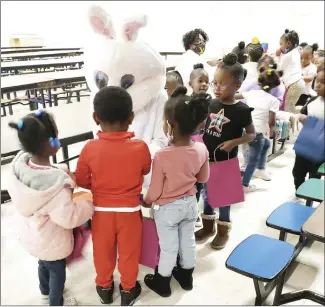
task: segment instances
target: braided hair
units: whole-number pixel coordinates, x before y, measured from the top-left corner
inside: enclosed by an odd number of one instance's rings
[[[283,39],[288,43],[288,51],[290,51],[299,46],[299,36],[297,32],[293,30],[289,31],[291,30],[286,29],[284,34],[280,37]]]
[[[46,143],[51,138],[56,140],[58,133],[56,125],[52,115],[51,115],[45,111],[37,111],[35,114],[33,113],[26,116],[16,123],[10,122],[8,126],[18,131],[18,138],[24,150],[29,153],[33,155],[40,155],[44,152]]]
[[[258,81],[262,88],[265,92],[270,92],[270,90],[280,85],[281,84],[280,77],[275,69],[269,68],[261,71],[260,70],[260,74],[258,78]]]
[[[171,97],[166,103],[164,108],[164,112],[165,118],[171,125],[177,123],[179,128],[179,131],[182,136],[192,135],[197,129],[200,124],[207,118],[208,114],[208,109],[211,96],[205,93],[194,94],[191,96],[186,95],[187,91],[186,87],[182,86],[176,89],[173,93]]]
[[[250,43],[252,44],[248,44],[246,48],[248,52],[249,57],[251,62],[258,62],[261,58],[262,57],[264,52],[263,48],[261,44],[254,44]]]

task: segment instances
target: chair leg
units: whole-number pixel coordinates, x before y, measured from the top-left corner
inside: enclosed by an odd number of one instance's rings
[[[287,237],[287,233],[285,231],[281,230],[280,232],[279,239],[280,241],[284,241],[285,242]]]
[[[307,199],[306,204],[306,206],[311,207],[313,203],[314,202],[310,199]]]
[[[265,300],[267,296],[263,282],[260,281],[256,279],[253,279],[256,294],[255,305],[256,306],[261,306]]]
[[[284,284],[285,280],[285,276],[286,272],[285,270],[277,280],[276,285],[276,289],[274,298],[273,302],[273,306],[279,306],[280,304],[280,300]]]

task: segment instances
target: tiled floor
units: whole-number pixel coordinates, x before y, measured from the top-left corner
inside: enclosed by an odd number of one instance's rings
[[[268,164],[268,170],[273,174],[272,182],[264,182],[260,180],[254,180],[261,190],[246,196],[245,203],[237,205],[232,208],[233,227],[229,244],[221,252],[209,249],[209,242],[197,245],[197,265],[194,277],[194,289],[190,292],[183,292],[174,280],[172,283],[173,295],[169,298],[160,298],[143,285],[143,291],[136,305],[250,305],[254,304],[254,289],[252,280],[230,271],[225,268],[225,261],[236,245],[248,236],[254,233],[264,234],[277,238],[278,232],[266,227],[265,223],[266,219],[273,210],[292,196],[294,192],[291,173],[294,157],[292,145],[288,145],[286,152]],[[13,206],[9,203],[1,206],[1,305],[39,305],[39,296],[37,270],[37,261],[22,248],[17,238],[17,224],[15,212]],[[311,248],[304,249],[297,259],[298,266],[287,282],[284,291],[295,289],[308,288],[324,294],[324,245],[315,242]],[[68,271],[66,287],[68,296],[72,295],[76,297],[81,305],[99,305],[100,303],[95,291],[94,282],[95,274],[92,259],[92,247],[90,242],[86,249],[86,260],[77,264]],[[6,165],[1,168],[2,176],[2,189],[6,186],[6,174],[10,166]],[[143,281],[144,275],[152,270],[141,266],[138,280]],[[70,152],[71,156],[80,152],[80,145],[76,145]],[[120,305],[119,295],[116,289],[114,305]],[[295,305],[312,304],[304,300],[296,303]],[[297,239],[289,235],[289,241],[295,243]],[[116,270],[115,274],[116,282],[120,277]],[[268,302],[272,303],[271,297]]]

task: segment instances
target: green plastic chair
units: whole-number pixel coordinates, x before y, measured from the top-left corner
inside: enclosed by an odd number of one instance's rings
[[[320,202],[324,201],[324,181],[320,179],[311,178],[304,182],[298,189],[296,193],[296,196],[307,200],[306,205],[309,206],[311,205],[313,201]]]
[[[323,176],[325,175],[325,162],[319,167],[318,172],[319,174]]]

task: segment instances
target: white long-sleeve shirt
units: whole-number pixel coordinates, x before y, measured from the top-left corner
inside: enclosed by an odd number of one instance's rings
[[[291,85],[297,82],[303,78],[302,76],[301,63],[301,58],[300,53],[298,48],[299,47],[295,48],[291,51],[285,54],[281,54],[281,56],[276,58],[275,59],[275,60],[277,64],[277,70],[279,71],[283,71],[283,75],[282,78],[283,82],[287,88]]]
[[[175,68],[176,72],[177,70],[181,76],[183,81],[183,85],[187,88],[187,94],[190,95],[192,94],[192,89],[189,85],[190,77],[190,75],[193,70],[193,66],[196,64],[202,63],[209,76],[209,80],[210,84],[213,81],[214,77],[215,67],[211,67],[206,61],[203,57],[197,54],[193,51],[192,50],[188,50],[180,57],[182,57]],[[211,90],[211,87],[209,87],[209,94]]]

